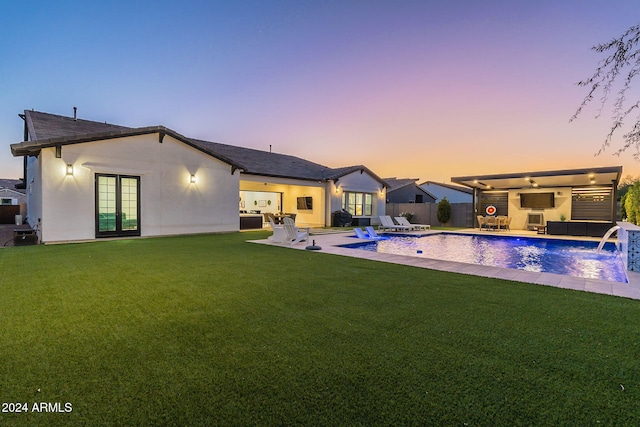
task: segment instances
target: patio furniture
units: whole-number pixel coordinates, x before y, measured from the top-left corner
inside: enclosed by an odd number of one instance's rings
[[[498,216],[498,222],[499,220],[498,227],[499,231],[501,229],[506,230],[504,231],[510,230],[511,217],[502,216]]]
[[[374,239],[380,239],[383,237],[379,235],[378,235],[372,226],[367,226],[366,229],[369,238]]]
[[[355,232],[357,238],[362,239],[369,239],[369,236],[365,234],[361,228],[354,228],[354,232]]]
[[[482,228],[485,224],[485,221],[483,216],[479,215],[477,216],[478,226],[479,230],[482,230]]]
[[[484,218],[484,223],[487,229],[497,229],[498,227],[498,220],[496,217],[492,216],[488,216]]]
[[[400,231],[400,230],[404,231],[408,231],[414,228],[395,224],[389,215],[379,216],[381,223],[378,227],[379,230]]]
[[[282,243],[286,240],[287,236],[283,225],[276,225],[274,222],[272,217],[269,217],[269,222],[271,227],[273,231],[273,235],[267,238],[269,240],[275,243]]]
[[[416,230],[426,230],[430,229],[430,225],[422,224],[414,224],[410,223],[406,217],[400,216],[399,217],[395,217],[396,222],[400,225],[407,226],[409,226]]]
[[[289,217],[284,217],[283,220],[283,224],[284,230],[286,234],[286,239],[292,246],[299,242],[308,240],[310,228],[301,229],[295,226],[294,221]]]

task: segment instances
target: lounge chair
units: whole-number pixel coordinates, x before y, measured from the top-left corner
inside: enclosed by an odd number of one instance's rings
[[[404,231],[408,231],[414,229],[408,226],[400,225],[395,224],[389,215],[379,216],[381,223],[378,228],[379,230],[400,231],[400,230]]]
[[[412,227],[415,230],[430,230],[430,225],[422,224],[414,224],[410,223],[406,217],[400,216],[399,217],[395,217],[396,222],[400,225]]]
[[[366,228],[367,234],[370,239],[381,239],[382,237],[383,236],[378,235],[372,226],[367,226]]]
[[[268,237],[268,241],[269,240],[275,243],[283,243],[286,239],[286,233],[284,228],[283,225],[276,225],[274,222],[273,217],[269,217],[269,222],[271,227],[273,231],[273,235]]]
[[[284,217],[283,220],[283,224],[284,230],[286,234],[286,241],[293,245],[299,242],[308,240],[309,236],[309,228],[302,230],[300,228],[296,227],[294,221],[288,217]]]
[[[361,228],[354,228],[354,232],[355,232],[357,238],[362,239],[369,239],[369,236],[365,234]]]

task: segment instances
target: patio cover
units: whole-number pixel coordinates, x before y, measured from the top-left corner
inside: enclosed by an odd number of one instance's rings
[[[604,186],[612,186],[616,188],[621,177],[622,171],[622,166],[590,168],[563,170],[529,172],[487,175],[477,175],[457,177],[452,177],[451,182],[478,190],[504,190],[522,188],[567,187],[576,187],[593,185]]]

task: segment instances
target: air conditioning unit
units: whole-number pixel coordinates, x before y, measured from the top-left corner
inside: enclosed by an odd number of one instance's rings
[[[535,230],[535,227],[544,225],[544,220],[543,213],[528,213],[527,224],[527,229],[530,230]]]

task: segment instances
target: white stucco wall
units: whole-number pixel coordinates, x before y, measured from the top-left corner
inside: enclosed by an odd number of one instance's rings
[[[187,145],[167,135],[160,144],[157,134],[146,135],[62,146],[62,158],[55,158],[55,148],[42,149],[38,162],[42,167],[41,238],[43,242],[85,240],[95,239],[95,173],[102,173],[140,176],[140,221],[141,235],[146,236],[235,231],[239,229],[238,201],[239,183],[239,172],[232,175],[230,166]],[[72,164],[74,169],[73,175],[66,175],[66,164]],[[190,174],[196,174],[196,183],[190,183]],[[38,206],[30,206],[30,211],[37,212]]]
[[[509,190],[508,195],[509,204],[508,209],[509,215],[512,219],[510,226],[511,229],[527,229],[527,223],[528,213],[543,213],[544,217],[544,221],[560,221],[562,213],[564,214],[567,220],[571,220],[572,200],[572,191],[571,187],[553,187],[555,188],[533,189],[519,189]],[[539,193],[541,192],[554,192],[554,208],[542,209],[520,208],[520,193]]]
[[[371,217],[371,224],[379,224],[379,215],[385,215],[386,201],[386,189],[383,188],[382,184],[370,175],[366,173],[361,173],[357,171],[340,178],[334,185],[333,181],[329,183],[330,203],[328,211],[327,225],[331,225],[331,213],[342,208],[342,197],[344,192],[360,192],[373,194],[373,211]]]

